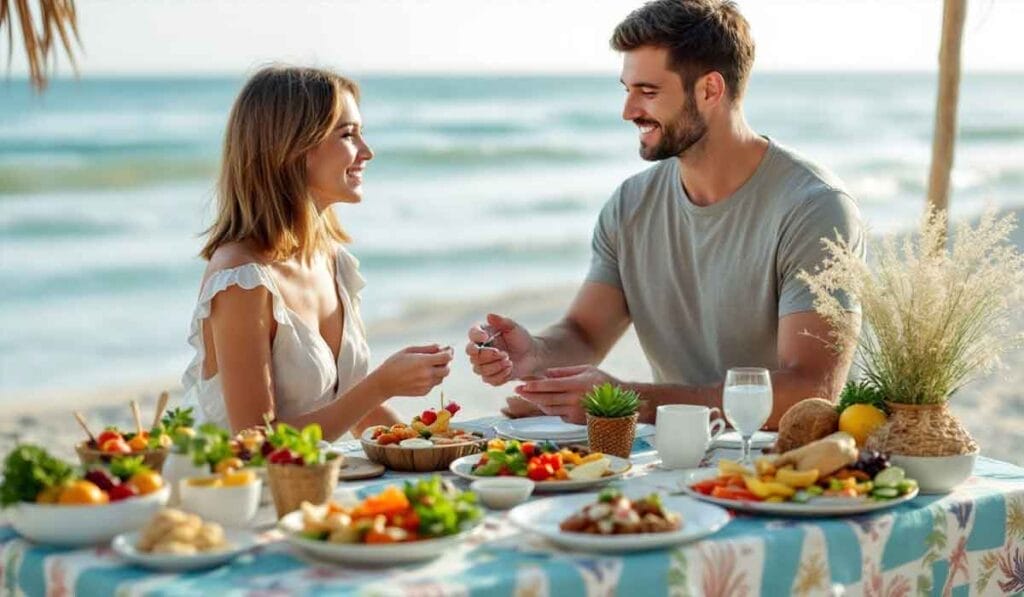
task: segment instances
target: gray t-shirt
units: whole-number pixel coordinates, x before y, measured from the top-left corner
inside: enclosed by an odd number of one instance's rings
[[[813,296],[797,275],[802,270],[813,272],[822,264],[825,253],[821,238],[839,235],[853,240],[864,252],[864,235],[857,206],[835,175],[770,140],[766,154],[750,179],[730,197],[704,208],[691,203],[684,191],[677,158],[667,159],[623,182],[603,208],[594,231],[592,265],[586,279],[622,288],[633,324],[657,382],[702,385],[722,382],[729,367],[743,366],[778,367],[777,332],[779,319],[791,313],[813,310]],[[850,311],[859,308],[845,297],[839,296]]]

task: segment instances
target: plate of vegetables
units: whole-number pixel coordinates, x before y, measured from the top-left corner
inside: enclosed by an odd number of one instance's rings
[[[458,490],[450,483],[435,475],[431,478],[405,482],[403,486],[390,485],[358,502],[345,504],[333,501],[320,505],[304,503],[300,509],[283,517],[278,525],[291,545],[313,556],[340,563],[393,565],[434,559],[461,542],[480,522],[482,515],[473,492]]]
[[[41,447],[24,443],[16,447],[5,459],[2,483],[0,487],[0,503],[8,513],[8,520],[19,535],[38,543],[63,546],[80,546],[105,542],[120,533],[140,528],[165,504],[169,496],[169,489],[159,474],[145,466],[141,456],[115,459],[109,469],[97,468],[83,473],[68,463],[54,457]]]
[[[583,447],[575,446],[560,448],[551,442],[521,442],[517,440],[493,439],[488,442],[486,453],[466,456],[452,462],[449,470],[457,476],[471,480],[503,476],[527,477],[536,482],[535,491],[539,493],[576,491],[595,488],[622,477],[631,469],[630,460],[596,452],[592,452]]]
[[[903,469],[891,465],[884,455],[877,452],[861,451],[855,461],[823,477],[817,470],[801,470],[788,466],[776,468],[770,459],[757,459],[754,468],[745,467],[733,461],[720,460],[717,468],[697,469],[688,473],[683,481],[683,491],[696,498],[730,508],[755,514],[815,517],[852,515],[886,509],[909,501],[918,495],[917,481],[907,478]]]

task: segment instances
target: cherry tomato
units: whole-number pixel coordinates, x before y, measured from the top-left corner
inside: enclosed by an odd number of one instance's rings
[[[128,443],[120,436],[109,440],[99,445],[101,446],[100,450],[105,453],[122,454],[130,454],[132,450]]]
[[[97,444],[100,446],[104,445],[108,440],[115,439],[122,439],[122,435],[114,428],[109,428],[101,432],[97,438]]]
[[[532,442],[524,442],[521,446],[521,450],[524,455],[527,459],[531,458],[535,455],[536,451],[535,446]]]
[[[136,496],[140,493],[138,491],[134,486],[129,483],[125,483],[113,487],[107,491],[110,501],[118,501]]]

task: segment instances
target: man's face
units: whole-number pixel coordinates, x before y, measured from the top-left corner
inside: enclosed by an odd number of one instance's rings
[[[622,117],[637,124],[640,134],[640,156],[646,160],[653,161],[680,156],[702,139],[707,130],[707,124],[698,111],[693,93],[686,93],[681,75],[668,67],[669,61],[668,49],[646,46],[625,53],[621,81],[626,89],[627,94]]]

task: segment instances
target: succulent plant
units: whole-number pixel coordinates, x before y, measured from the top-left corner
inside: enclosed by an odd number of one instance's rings
[[[591,388],[582,400],[582,406],[587,413],[595,417],[612,418],[627,417],[636,413],[641,405],[641,398],[634,390],[626,390],[619,386],[608,383]]]

